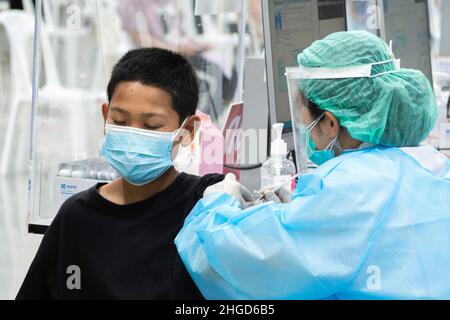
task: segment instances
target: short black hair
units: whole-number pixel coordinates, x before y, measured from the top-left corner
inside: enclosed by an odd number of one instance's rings
[[[174,52],[158,48],[141,48],[128,51],[117,63],[114,67],[112,73],[107,89],[108,100],[110,103],[116,87],[120,82],[131,81],[137,81],[144,85],[153,86],[165,91],[171,96],[172,102],[172,106],[179,116],[181,122],[188,116],[195,114],[199,99],[199,90],[197,78],[193,68],[186,58]]]

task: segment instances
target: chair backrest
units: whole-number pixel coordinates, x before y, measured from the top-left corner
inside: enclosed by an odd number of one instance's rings
[[[32,68],[32,62],[34,26],[34,17],[30,14],[20,10],[9,10],[0,12],[0,32],[6,32],[7,38],[9,43],[11,70],[11,79],[12,89],[16,93],[31,93],[32,84],[31,80]]]

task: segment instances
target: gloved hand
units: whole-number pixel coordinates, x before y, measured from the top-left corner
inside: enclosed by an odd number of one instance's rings
[[[263,198],[258,201],[260,202],[265,202],[272,201],[276,203],[289,203],[291,200],[291,191],[286,188],[280,188],[280,189],[275,192],[274,192],[270,190],[264,192],[264,196]]]
[[[229,173],[225,176],[224,180],[205,189],[203,196],[213,193],[219,192],[223,192],[227,193],[240,200],[242,208],[246,208],[253,205],[253,200],[250,191],[238,182],[237,181],[235,175],[231,173]]]

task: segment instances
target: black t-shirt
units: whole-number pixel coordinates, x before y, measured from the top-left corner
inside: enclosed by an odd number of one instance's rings
[[[103,198],[98,192],[98,185],[73,196],[64,203],[45,235],[16,299],[203,299],[201,295],[184,266],[177,252],[174,240],[183,225],[185,218],[200,198],[207,187],[222,180],[222,175],[214,174],[201,177],[180,173],[172,184],[164,190],[148,199],[128,205],[117,205]]]

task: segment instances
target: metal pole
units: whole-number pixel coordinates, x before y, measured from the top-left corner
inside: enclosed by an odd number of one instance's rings
[[[247,11],[246,0],[241,0],[241,7],[240,28],[239,43],[240,43],[237,56],[238,60],[237,66],[238,70],[237,69],[238,75],[237,88],[235,96],[235,101],[242,101],[243,97],[242,92],[243,94],[243,80],[244,72],[245,56],[246,42],[245,44],[246,36],[246,18]]]
[[[35,148],[36,126],[37,103],[38,99],[39,81],[39,66],[41,59],[41,53],[39,44],[42,13],[42,0],[36,0],[35,5],[35,30],[33,44],[33,64],[32,87],[31,116],[30,133],[29,166],[28,195],[28,219],[34,210],[33,182],[35,167]]]

